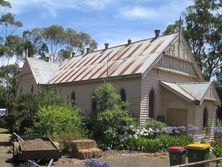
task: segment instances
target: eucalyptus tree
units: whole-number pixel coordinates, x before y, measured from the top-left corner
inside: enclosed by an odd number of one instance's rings
[[[217,67],[222,60],[222,54],[221,56],[222,46],[222,5],[221,0],[194,0],[194,4],[188,7],[187,8],[183,15],[184,17],[183,33],[191,48],[194,55],[196,61],[200,67],[206,80],[208,80],[215,74],[214,72]],[[167,28],[164,34],[166,34],[178,31],[178,30],[181,25],[178,19],[174,24],[170,24]]]
[[[0,18],[0,56],[4,56],[8,58],[8,59],[13,56],[15,55],[11,53],[19,53],[19,56],[21,56],[20,48],[16,42],[13,42],[16,40],[17,42],[21,42],[21,40],[18,40],[18,36],[14,36],[14,33],[16,29],[23,26],[21,22],[16,20],[15,17],[15,15],[9,12],[5,12],[7,11],[7,9],[11,8],[11,3],[5,0],[0,0],[0,9],[1,13]]]

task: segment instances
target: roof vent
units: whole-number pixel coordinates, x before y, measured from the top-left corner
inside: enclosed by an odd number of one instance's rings
[[[155,38],[158,38],[160,34],[160,30],[159,29],[155,29],[157,30],[154,30],[155,34]]]
[[[71,57],[74,57],[76,53],[74,52],[72,52],[71,55]]]
[[[85,51],[83,50],[85,49],[81,49],[80,51],[82,56],[83,55]]]
[[[90,51],[90,48],[86,48],[86,53],[87,55]]]
[[[49,56],[45,56],[45,61],[48,62],[49,62]]]
[[[109,43],[105,43],[104,46],[105,44],[105,50],[108,49]]]
[[[130,45],[132,41],[133,40],[129,39],[128,38],[127,45]]]

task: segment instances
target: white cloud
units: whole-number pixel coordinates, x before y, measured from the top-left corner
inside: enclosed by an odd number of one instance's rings
[[[124,16],[122,17],[129,19],[140,18],[144,19],[142,18],[151,18],[155,16],[156,14],[156,12],[152,9],[140,7],[139,6],[131,7],[127,6],[129,7],[126,7],[120,8],[119,13],[120,16]]]
[[[15,14],[24,13],[29,10],[33,7],[41,7],[47,10],[52,16],[56,17],[57,15],[57,11],[61,9],[67,9],[86,10],[101,10],[105,8],[114,1],[110,0],[102,0],[104,1],[96,0],[9,0],[12,5],[12,10]]]
[[[131,20],[140,19],[153,20],[157,20],[165,22],[168,20],[175,20],[175,18],[179,18],[179,17],[185,9],[188,6],[192,4],[192,1],[190,0],[179,0],[181,1],[175,0],[168,0],[167,2],[163,3],[162,1],[160,2],[155,2],[158,3],[158,6],[153,6],[148,3],[151,3],[147,0],[140,0],[144,2],[136,6],[130,5],[123,7],[119,8],[119,10],[117,16],[122,18]],[[139,0],[138,0],[136,1],[138,2]],[[145,3],[146,1],[147,3],[147,4]]]

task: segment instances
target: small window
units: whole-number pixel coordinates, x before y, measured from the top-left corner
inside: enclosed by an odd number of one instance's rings
[[[154,111],[155,97],[155,93],[153,89],[152,88],[149,94],[149,118],[154,118],[155,114]]]
[[[208,123],[208,110],[205,106],[203,114],[203,127],[207,127]]]
[[[75,92],[72,92],[71,95],[71,101],[72,105],[75,105],[76,97]]]
[[[124,89],[122,88],[120,91],[121,100],[125,102],[126,102],[126,94]]]

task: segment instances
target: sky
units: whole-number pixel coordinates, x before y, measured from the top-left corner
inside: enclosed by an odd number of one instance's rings
[[[18,30],[18,33],[27,30],[38,27],[46,27],[54,24],[61,25],[65,28],[69,27],[74,29],[78,32],[87,32],[91,37],[97,41],[99,48],[104,48],[104,43],[108,43],[112,46],[124,43],[130,38],[132,41],[149,38],[154,36],[154,29],[160,29],[162,33],[166,28],[168,24],[172,23],[179,18],[182,12],[185,11],[186,7],[192,4],[192,0],[9,0],[12,6],[11,11],[16,15],[16,19],[23,23],[23,27]]]

